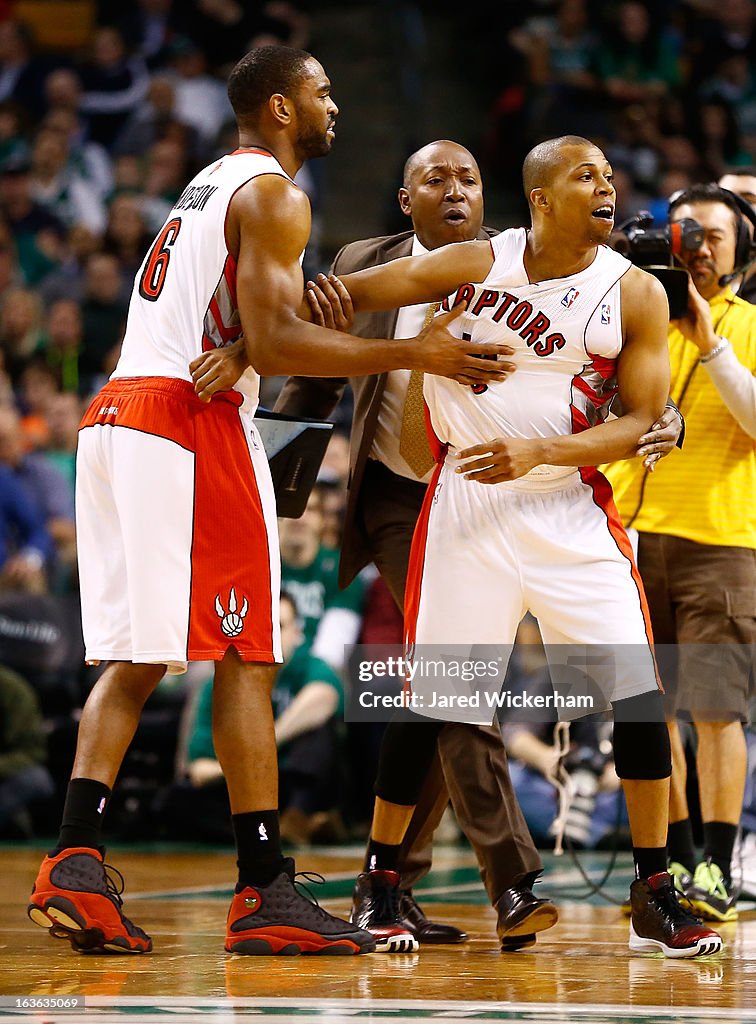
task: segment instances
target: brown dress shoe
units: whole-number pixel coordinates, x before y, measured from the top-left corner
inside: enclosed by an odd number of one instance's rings
[[[550,900],[536,897],[528,885],[519,885],[506,890],[495,904],[498,916],[497,925],[497,932],[502,945],[502,951],[506,952],[532,945],[535,940],[535,933],[545,930],[556,924],[558,917],[557,909]]]
[[[405,890],[400,892],[399,911],[402,925],[422,944],[457,944],[466,941],[468,937],[467,933],[453,926],[432,921],[428,919],[413,897],[411,890]]]

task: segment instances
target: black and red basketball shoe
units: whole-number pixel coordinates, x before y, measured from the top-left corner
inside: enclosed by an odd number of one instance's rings
[[[713,954],[721,951],[723,944],[719,934],[706,926],[680,903],[671,874],[667,872],[661,872],[644,879],[636,879],[631,885],[630,894],[632,911],[629,944],[630,949],[636,952],[663,952],[668,958],[690,958]]]
[[[88,953],[143,953],[152,950],[151,938],[122,913],[123,878],[117,870],[104,864],[102,855],[97,849],[83,848],[66,848],[58,855],[45,857],[34,885],[27,909],[28,916],[35,924],[48,929],[53,938],[67,938],[76,951]],[[117,881],[107,871],[117,876]]]
[[[374,938],[377,952],[396,953],[409,953],[417,951],[419,947],[418,941],[402,922],[400,908],[399,874],[395,871],[374,869],[360,874],[355,883],[351,921],[370,932]]]
[[[228,916],[225,946],[226,951],[244,955],[351,955],[373,952],[377,946],[371,933],[327,913],[316,903],[302,895],[295,887],[294,859],[286,858],[282,872],[268,885],[245,888],[234,896]]]

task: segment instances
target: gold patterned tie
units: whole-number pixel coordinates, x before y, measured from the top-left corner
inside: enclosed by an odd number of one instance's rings
[[[425,476],[434,463],[429,444],[426,430],[423,391],[423,371],[411,370],[402,419],[399,443],[399,452],[409,467],[420,479]],[[429,305],[423,322],[422,330],[429,325],[441,303],[434,302]]]

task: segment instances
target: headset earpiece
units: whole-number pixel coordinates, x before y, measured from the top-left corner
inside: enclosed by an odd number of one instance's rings
[[[726,189],[721,189],[722,193],[726,195],[737,207],[739,212],[737,227],[735,258],[735,268],[743,267],[751,258],[754,250],[754,242],[752,233],[748,227],[747,220],[751,224],[756,235],[756,213],[750,203],[736,193]]]
[[[716,200],[718,192],[724,202],[731,207],[735,207],[736,217],[736,240],[734,266],[736,271],[745,266],[752,258],[756,250],[756,212],[749,202],[730,190],[711,184],[711,193],[706,199]],[[671,194],[667,199],[668,211],[689,190],[681,189]],[[753,236],[748,226],[748,222],[753,226]]]

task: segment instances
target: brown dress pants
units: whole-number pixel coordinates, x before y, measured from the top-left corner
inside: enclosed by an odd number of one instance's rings
[[[519,806],[510,779],[505,749],[499,727],[447,723],[439,734],[437,755],[427,777],[402,847],[400,859],[401,887],[408,890],[431,869],[432,838],[450,798],[458,823],[474,849],[489,898],[494,905],[504,891],[519,883],[525,875],[542,871],[543,865]],[[396,475],[378,461],[368,460],[359,496],[358,517],[377,567],[397,603],[402,609],[411,541],[423,499],[425,486]]]

